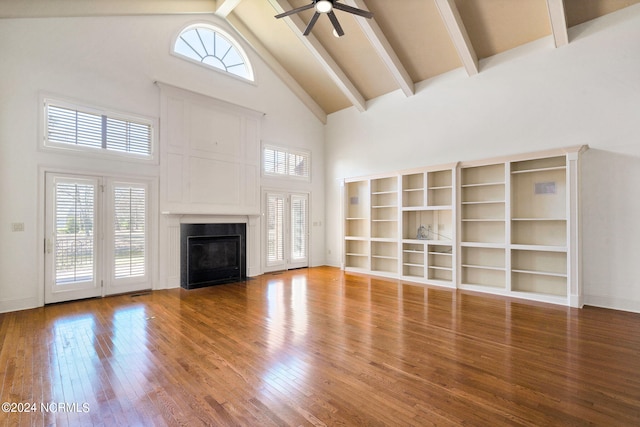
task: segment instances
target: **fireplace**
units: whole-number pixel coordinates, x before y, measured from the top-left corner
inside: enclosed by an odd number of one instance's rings
[[[181,224],[181,286],[186,289],[191,289],[246,279],[246,224],[242,223],[222,224],[213,223],[211,224]]]

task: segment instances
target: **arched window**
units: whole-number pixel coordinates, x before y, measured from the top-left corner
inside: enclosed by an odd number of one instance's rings
[[[253,71],[246,55],[242,49],[229,34],[211,25],[205,24],[194,24],[184,29],[178,36],[174,45],[173,51],[178,55],[216,69],[221,70],[242,78],[252,81],[254,80]]]

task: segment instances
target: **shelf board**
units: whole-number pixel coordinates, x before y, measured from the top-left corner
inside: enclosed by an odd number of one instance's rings
[[[391,208],[397,208],[397,205],[375,205],[377,206],[372,206],[372,209],[376,209]]]
[[[416,250],[403,250],[403,253],[420,254],[424,254],[424,251]]]
[[[506,267],[502,267],[488,266],[480,265],[462,264],[463,269],[464,268],[469,268],[480,269],[498,271],[506,271]]]
[[[354,241],[365,241],[369,240],[369,238],[364,236],[345,236],[345,240]]]
[[[435,255],[453,256],[454,255],[450,252],[443,252],[429,251],[428,254]]]
[[[567,221],[567,219],[565,218],[512,218],[513,221]]]
[[[464,247],[472,247],[485,248],[502,249],[506,249],[506,244],[504,243],[498,243],[478,242],[461,242],[461,246]]]
[[[449,240],[435,240],[413,239],[403,239],[402,242],[405,243],[416,243],[416,244],[420,243],[424,243],[432,245],[451,246],[453,241]]]
[[[511,296],[506,289],[506,285],[491,286],[491,285],[471,283],[461,283],[459,289],[472,290],[488,293],[500,295],[507,295]]]
[[[542,251],[543,252],[561,252],[559,253],[567,252],[567,246],[540,245],[536,245],[516,244],[510,244],[510,248],[514,250]]]
[[[463,205],[471,205],[490,204],[504,204],[506,200],[488,200],[484,201],[464,201],[460,203]]]
[[[404,211],[427,211],[452,210],[452,206],[450,205],[440,205],[436,206],[406,206],[401,209]]]
[[[362,220],[368,220],[368,218],[364,217],[349,217],[345,219],[351,221]]]
[[[469,218],[465,219],[460,220],[463,222],[505,222],[505,218]]]
[[[535,275],[547,276],[556,277],[567,278],[567,274],[566,273],[562,273],[546,272],[542,271],[530,270],[512,269],[512,273],[517,273]]]
[[[423,264],[407,263],[403,263],[403,266],[413,267],[417,267],[424,268],[424,266]]]
[[[427,268],[437,270],[452,271],[452,267],[434,266],[430,266]]]
[[[554,167],[551,167],[541,168],[522,170],[511,171],[511,174],[518,174],[529,173],[542,172],[560,170],[566,170],[566,166],[558,166]]]
[[[406,189],[403,189],[403,192],[409,192],[424,191],[424,188],[410,188]]]
[[[398,260],[398,258],[393,256],[374,255],[373,255],[372,254],[372,258],[379,259],[385,259],[394,260]]]
[[[396,219],[373,219],[372,222],[398,222],[398,220]]]
[[[464,188],[477,187],[490,186],[494,186],[505,185],[505,184],[504,180],[500,182],[492,182],[482,183],[462,184],[461,187]]]
[[[396,243],[398,242],[397,238],[393,237],[372,237],[371,240],[373,242],[392,243]]]
[[[428,187],[428,190],[437,190],[452,189],[453,187],[449,185],[450,186],[438,186]]]
[[[347,253],[344,255],[349,256],[364,257],[368,257],[368,254],[354,253]]]
[[[397,190],[393,190],[389,191],[384,191],[376,192],[372,192],[371,195],[379,195],[392,194],[396,194],[397,192]]]

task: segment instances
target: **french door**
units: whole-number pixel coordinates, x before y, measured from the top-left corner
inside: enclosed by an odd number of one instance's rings
[[[300,193],[277,192],[267,191],[264,195],[265,240],[266,244],[265,255],[265,272],[305,267],[308,266],[309,229],[308,222],[308,194]]]
[[[149,246],[148,225],[149,221],[148,184],[143,182],[88,176],[46,173],[45,250],[45,303],[51,303],[135,291],[150,288],[149,275]]]

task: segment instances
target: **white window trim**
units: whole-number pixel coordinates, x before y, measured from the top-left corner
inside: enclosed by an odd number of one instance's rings
[[[101,107],[91,106],[86,103],[61,97],[42,94],[39,100],[39,142],[38,149],[47,152],[63,152],[92,157],[107,158],[135,162],[158,164],[158,119]],[[151,129],[151,144],[149,156],[132,153],[87,146],[79,146],[71,144],[49,142],[47,136],[47,108],[48,104],[92,114],[104,115],[109,118],[150,125]]]
[[[257,85],[256,77],[254,68],[245,50],[241,45],[236,37],[232,36],[230,33],[211,23],[199,21],[185,26],[178,31],[172,39],[172,42],[169,49],[171,55],[182,60],[198,65],[208,70],[212,70],[220,74],[237,80],[246,83]],[[219,33],[228,39],[231,43],[238,51],[242,57],[250,75],[250,78],[245,78],[194,59],[175,52],[175,46],[178,39],[184,32],[196,27],[205,27]]]
[[[312,168],[312,164],[311,151],[302,149],[285,147],[272,144],[264,143],[261,150],[261,166],[262,176],[269,177],[294,180],[307,182],[311,182]],[[288,172],[283,174],[279,173],[272,173],[265,170],[265,149],[270,149],[286,153],[286,155],[291,154],[296,154],[306,156],[308,163],[307,169],[308,171],[308,176],[291,175]]]

